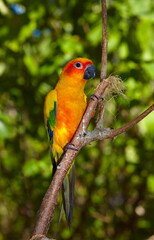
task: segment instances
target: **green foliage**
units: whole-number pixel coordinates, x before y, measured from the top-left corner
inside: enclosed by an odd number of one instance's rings
[[[51,180],[52,168],[50,158],[48,141],[44,127],[43,112],[44,99],[47,92],[54,88],[62,68],[71,58],[86,57],[92,59],[97,70],[97,78],[88,82],[86,90],[88,95],[92,94],[98,83],[101,64],[101,41],[102,37],[101,6],[99,1],[55,0],[34,1],[0,0],[0,7],[1,16],[0,43],[0,145],[1,170],[0,193],[1,240],[28,239],[32,231],[41,202]],[[76,182],[75,205],[73,216],[72,230],[68,229],[64,219],[58,226],[59,207],[55,210],[55,215],[48,236],[58,239],[83,239],[125,240],[130,239],[139,240],[146,239],[153,234],[154,210],[154,167],[153,162],[154,150],[153,146],[154,138],[154,114],[152,113],[131,130],[115,139],[93,144],[84,148],[76,159]],[[120,97],[106,99],[106,107],[104,123],[105,127],[117,128],[130,121],[143,111],[153,102],[154,86],[153,82],[154,76],[154,33],[153,29],[154,19],[154,2],[149,0],[121,0],[108,1],[108,74],[117,75],[121,77],[127,87],[127,100]],[[89,130],[94,127],[95,118],[91,122]],[[14,3],[18,4],[16,9]]]

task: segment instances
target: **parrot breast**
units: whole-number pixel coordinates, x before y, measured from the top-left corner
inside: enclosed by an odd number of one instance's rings
[[[61,92],[63,91],[57,91],[57,111],[56,122],[57,124],[54,130],[53,148],[56,148],[54,152],[58,152],[60,146],[61,150],[63,149],[66,144],[70,142],[77,129],[80,122],[85,111],[87,104],[86,97],[83,91],[81,94],[81,92],[77,93],[72,89],[71,93],[67,91]]]

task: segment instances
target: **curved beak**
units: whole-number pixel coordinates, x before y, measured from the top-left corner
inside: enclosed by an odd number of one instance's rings
[[[96,74],[96,70],[94,66],[90,64],[90,65],[87,66],[84,72],[84,76],[83,79],[86,80],[87,80],[93,77],[94,80]]]

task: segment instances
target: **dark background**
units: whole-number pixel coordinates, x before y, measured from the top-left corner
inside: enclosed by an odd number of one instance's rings
[[[0,240],[26,240],[31,234],[42,199],[50,183],[52,169],[49,152],[49,146],[44,126],[43,111],[44,98],[48,91],[54,88],[62,68],[70,60],[77,57],[88,57],[93,61],[97,71],[96,79],[88,82],[86,89],[88,96],[93,93],[99,80],[101,61],[101,41],[102,37],[101,6],[100,1],[94,0],[89,1],[73,0],[30,0],[23,1],[1,0],[0,5],[0,134],[0,154],[1,162],[0,199],[1,203],[0,207],[1,227]],[[65,219],[58,225],[59,206],[57,206],[48,236],[58,239],[89,239],[139,240],[146,239],[154,233],[154,135],[153,112],[135,127],[113,140],[107,140],[103,142],[95,142],[81,151],[76,160],[76,175],[75,204],[73,216],[72,229],[68,229]],[[111,96],[106,99],[105,118],[104,123],[105,127],[118,128],[131,120],[141,113],[151,104],[154,91],[154,2],[149,0],[114,0],[107,1],[108,20],[108,75],[118,75],[124,82],[127,88],[126,99],[121,96]],[[94,126],[95,118],[91,121],[90,130]]]

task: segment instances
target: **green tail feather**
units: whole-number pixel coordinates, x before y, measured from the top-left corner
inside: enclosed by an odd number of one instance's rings
[[[69,218],[69,212],[70,208],[69,199],[69,180],[67,174],[62,184],[62,195],[63,207],[64,209],[67,222],[68,222]]]
[[[75,178],[75,163],[73,163],[73,165],[70,171],[69,176],[69,191],[70,189],[69,193],[70,197],[69,195],[70,200],[69,198],[70,206],[68,221],[68,224],[70,228],[71,226],[73,212],[74,198],[74,194]]]

